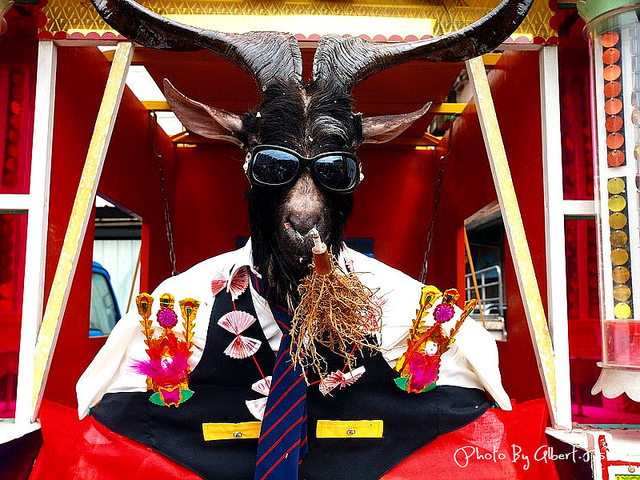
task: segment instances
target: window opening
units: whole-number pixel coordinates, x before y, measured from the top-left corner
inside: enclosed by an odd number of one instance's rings
[[[504,276],[505,230],[498,204],[494,203],[476,213],[465,221],[465,226],[475,269],[475,273],[480,301],[473,313],[476,320],[480,320],[480,308],[484,316],[485,328],[499,340],[506,340],[507,336],[506,319],[507,308],[505,299]],[[466,298],[477,298],[471,270],[468,259],[466,263],[465,282]]]
[[[97,195],[92,272],[90,329],[90,336],[101,336],[108,335],[122,315],[130,309],[135,292],[139,292],[139,272],[142,222],[139,216]]]

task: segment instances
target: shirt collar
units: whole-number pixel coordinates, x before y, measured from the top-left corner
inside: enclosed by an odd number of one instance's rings
[[[230,272],[229,278],[233,278],[236,273],[240,268],[244,267],[248,267],[253,274],[260,278],[262,278],[260,273],[256,269],[253,264],[252,250],[251,243],[251,238],[249,238],[244,246],[239,249],[235,251],[235,261],[232,266]]]

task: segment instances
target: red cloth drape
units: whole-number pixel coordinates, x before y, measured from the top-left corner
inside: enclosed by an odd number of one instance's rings
[[[430,478],[489,480],[512,479],[523,480],[558,479],[553,462],[545,459],[546,442],[544,432],[548,413],[543,399],[517,404],[510,413],[492,408],[476,421],[456,431],[441,436],[406,459],[384,476],[384,480],[415,480]],[[78,421],[75,409],[44,401],[40,413],[44,443],[31,473],[30,480],[111,480],[141,480],[161,478],[165,480],[198,480],[199,476],[146,446],[110,431],[91,418]]]

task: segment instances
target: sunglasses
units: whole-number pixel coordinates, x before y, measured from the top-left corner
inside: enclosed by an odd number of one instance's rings
[[[323,153],[310,158],[304,157],[292,150],[283,147],[270,145],[259,145],[251,150],[247,168],[247,175],[252,185],[271,187],[281,187],[290,185],[297,179],[305,167],[308,167],[315,183],[327,190],[339,193],[350,193],[354,191],[361,180],[360,161],[354,154],[346,152],[335,152]]]

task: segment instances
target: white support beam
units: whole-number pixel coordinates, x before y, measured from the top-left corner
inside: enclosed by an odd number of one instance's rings
[[[559,86],[558,54],[557,45],[545,45],[540,52],[539,61],[541,100],[543,180],[544,185],[547,292],[549,323],[553,345],[555,369],[555,381],[557,404],[556,426],[570,429],[572,425],[569,358],[568,315],[566,288],[565,223],[563,207],[564,202]]]
[[[565,217],[584,218],[595,218],[596,212],[595,202],[592,200],[564,200],[562,204],[562,209]]]
[[[0,213],[5,214],[23,214],[28,212],[30,203],[30,198],[28,194],[2,194],[0,197]]]
[[[34,115],[33,140],[31,161],[30,188],[27,204],[29,211],[27,230],[26,251],[21,330],[15,423],[18,430],[29,431],[31,422],[31,400],[34,378],[34,354],[38,329],[42,318],[49,203],[50,177],[56,83],[57,57],[57,47],[52,40],[39,41]]]
[[[52,359],[80,253],[95,200],[98,186],[125,85],[126,78],[133,54],[133,44],[123,42],[118,45],[103,96],[71,214],[62,249],[47,303],[35,350],[34,379],[32,395],[32,401],[27,404],[33,406],[31,418],[36,419],[45,388]]]
[[[470,78],[484,141],[512,258],[514,263],[518,283],[546,399],[553,423],[557,422],[555,367],[553,349],[535,272],[513,183],[487,77],[482,59],[477,57],[466,62],[466,67]]]

